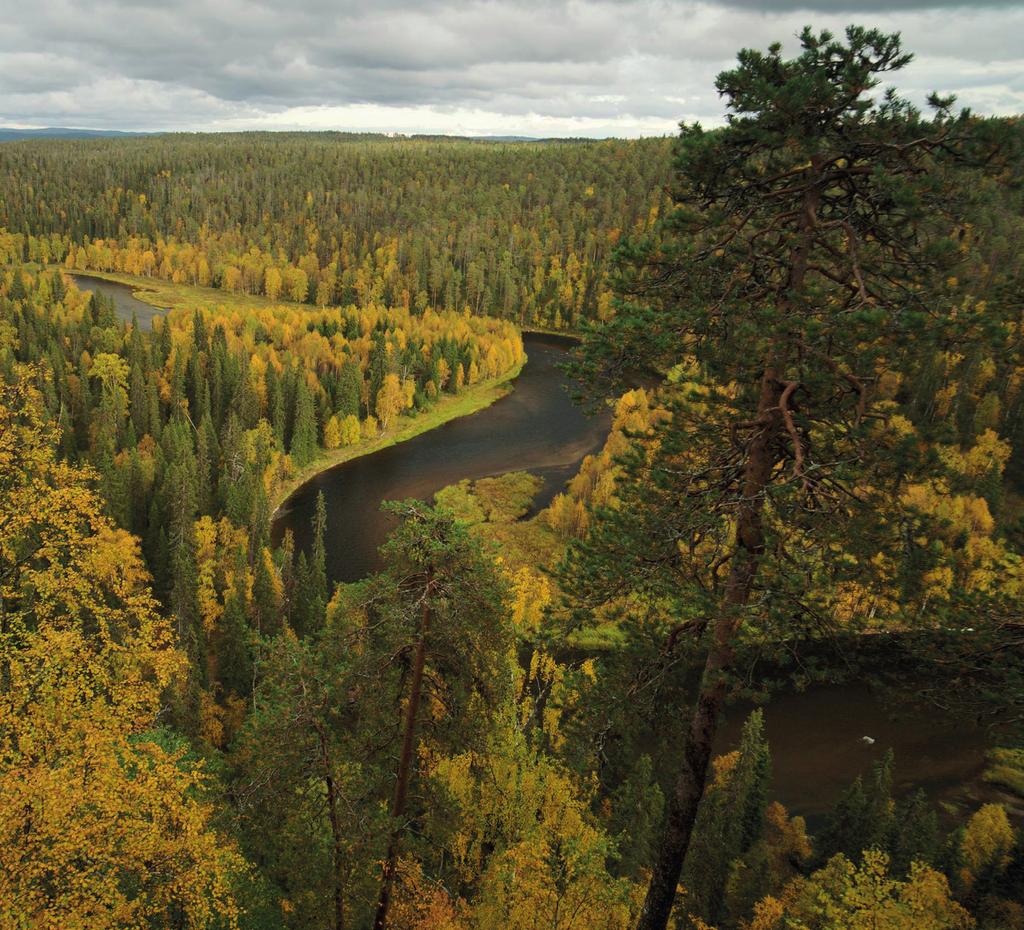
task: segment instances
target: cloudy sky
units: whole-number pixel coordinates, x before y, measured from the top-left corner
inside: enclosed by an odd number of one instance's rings
[[[546,136],[633,136],[671,133],[680,119],[719,122],[723,111],[711,85],[715,74],[730,63],[739,47],[792,41],[803,24],[838,30],[851,21],[900,32],[917,61],[898,77],[901,90],[920,101],[930,89],[954,92],[975,111],[1001,114],[1024,111],[1024,0],[716,0],[374,0],[0,0],[0,125],[156,130],[290,129],[294,128]]]

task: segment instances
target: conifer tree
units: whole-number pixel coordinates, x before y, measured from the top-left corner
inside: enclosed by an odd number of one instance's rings
[[[294,602],[291,614],[291,626],[295,633],[301,637],[311,630],[313,614],[315,607],[315,594],[312,588],[312,582],[309,562],[305,550],[300,550],[295,562],[294,573]]]
[[[314,459],[317,448],[317,428],[313,400],[304,376],[299,376],[296,386],[294,414],[289,451],[298,466],[303,467]]]
[[[321,622],[329,597],[328,582],[326,564],[326,545],[327,513],[324,493],[321,489],[317,495],[313,524],[313,536],[310,565],[311,583],[316,603],[316,614]]]
[[[334,407],[340,420],[349,415],[358,417],[360,412],[360,393],[362,382],[362,376],[356,363],[350,361],[342,365],[339,371],[335,388]]]
[[[767,790],[771,775],[770,752],[764,736],[762,711],[756,709],[744,724],[739,749],[716,761],[717,777],[699,814],[692,845],[684,867],[683,883],[687,890],[687,911],[714,925],[721,919],[728,877],[733,863],[749,851],[762,834],[767,803]]]
[[[493,562],[449,511],[427,507],[416,500],[387,505],[402,521],[381,551],[389,568],[383,584],[393,586],[395,635],[412,647],[411,664],[402,715],[400,750],[394,772],[394,789],[390,808],[391,824],[373,927],[377,930],[386,930],[401,846],[406,833],[414,774],[425,713],[426,689],[444,694],[450,734],[439,745],[463,749],[487,732],[486,717],[496,712],[508,695],[509,679],[503,674],[511,641],[506,584]]]
[[[251,696],[253,681],[253,670],[245,608],[244,574],[236,570],[235,586],[225,596],[224,611],[220,621],[221,629],[221,641],[218,645],[218,675],[221,686],[228,692],[243,697]]]
[[[217,818],[207,799],[205,772],[181,752],[165,750],[156,734],[166,691],[186,669],[167,620],[157,610],[135,539],[104,518],[88,472],[55,460],[56,440],[28,371],[20,370],[12,381],[0,380],[0,524],[4,527],[0,563],[0,926],[106,927],[183,925],[198,929],[237,926],[238,911],[232,891],[233,877],[245,868],[232,843],[214,827]]]
[[[818,841],[817,848],[819,860],[823,863],[840,852],[853,862],[858,860],[862,851],[873,847],[885,851],[889,850],[894,827],[893,801],[891,792],[893,756],[890,750],[884,757],[873,765],[867,780],[859,775],[840,798]]]
[[[869,97],[884,75],[910,62],[897,36],[850,26],[843,41],[804,30],[799,57],[785,59],[780,46],[740,52],[738,67],[720,74],[715,85],[731,111],[725,129],[707,132],[698,125],[682,127],[676,161],[675,206],[656,237],[623,251],[616,315],[587,332],[580,369],[593,383],[620,382],[628,372],[654,369],[679,384],[670,420],[652,457],[636,454],[622,507],[604,513],[589,541],[571,549],[560,577],[583,614],[626,588],[669,599],[688,632],[706,630],[703,679],[679,759],[661,844],[639,924],[640,930],[665,930],[704,789],[719,716],[730,691],[730,673],[745,630],[757,630],[764,642],[836,609],[833,588],[854,565],[864,580],[874,571],[869,555],[903,546],[881,514],[894,503],[902,476],[914,468],[914,448],[884,439],[872,388],[884,372],[905,364],[901,354],[947,338],[967,342],[980,334],[938,295],[958,256],[950,164],[980,154],[982,129],[967,113],[952,115],[952,99],[931,98],[935,116],[928,120],[892,91]]]
[[[252,604],[253,602],[253,625],[258,634],[268,637],[275,635],[281,628],[281,608],[275,583],[273,563],[268,549],[261,546],[255,556]]]

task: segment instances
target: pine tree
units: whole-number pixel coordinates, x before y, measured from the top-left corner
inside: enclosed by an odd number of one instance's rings
[[[683,127],[678,143],[675,205],[656,236],[623,250],[616,315],[587,332],[579,371],[594,384],[620,383],[626,370],[672,371],[680,388],[653,460],[636,456],[620,510],[606,514],[586,545],[573,547],[560,575],[566,588],[588,610],[608,592],[641,586],[651,598],[670,597],[683,617],[708,619],[702,683],[678,764],[661,844],[639,925],[640,930],[665,930],[703,795],[712,748],[744,623],[783,630],[812,594],[811,616],[827,605],[807,588],[786,541],[799,534],[807,571],[827,578],[839,553],[864,544],[863,573],[872,571],[868,554],[903,545],[877,517],[893,499],[914,449],[882,450],[873,426],[871,385],[887,366],[901,364],[900,351],[922,351],[963,326],[947,302],[927,300],[955,261],[956,199],[950,164],[972,155],[977,126],[967,114],[951,115],[952,99],[931,98],[936,115],[930,121],[891,91],[876,101],[867,96],[883,76],[909,63],[897,37],[850,26],[845,42],[804,30],[801,55],[787,61],[776,44],[768,52],[742,51],[737,68],[719,75],[716,85],[732,113],[725,129],[707,133],[698,125]],[[872,493],[853,495],[858,479],[868,475]]]
[[[445,712],[450,722],[449,746],[453,735],[463,747],[474,735],[487,733],[487,725],[477,716],[494,714],[507,698],[511,682],[504,674],[512,640],[507,608],[508,589],[490,554],[486,554],[450,512],[425,506],[416,500],[387,505],[402,521],[381,551],[389,570],[381,583],[397,595],[392,614],[396,634],[412,647],[408,685],[403,685],[402,733],[390,811],[391,825],[374,922],[374,930],[386,930],[401,846],[408,828],[408,815],[424,708],[423,679],[429,663],[435,689],[442,682],[449,700]]]

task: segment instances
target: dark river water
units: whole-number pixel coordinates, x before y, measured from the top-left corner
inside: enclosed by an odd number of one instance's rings
[[[71,273],[70,276],[79,290],[100,292],[113,300],[119,318],[130,322],[134,313],[142,329],[151,329],[153,319],[166,311],[144,302],[134,296],[132,286],[96,278],[91,276]]]
[[[989,799],[996,793],[980,780],[985,763],[986,733],[982,728],[945,716],[940,710],[914,705],[901,708],[881,700],[866,684],[818,686],[805,692],[777,694],[764,708],[765,724],[772,757],[773,795],[793,813],[806,816],[814,827],[856,775],[865,772],[891,748],[895,753],[894,792],[898,795],[921,788],[934,800],[971,807],[982,797]],[[718,740],[719,752],[735,748],[749,707],[737,706],[728,712]],[[870,745],[864,742],[865,735],[875,741]]]
[[[381,501],[410,498],[429,499],[436,491],[466,478],[473,479],[525,469],[545,479],[537,504],[543,508],[575,473],[583,456],[601,448],[609,425],[608,415],[587,417],[572,402],[566,390],[566,376],[555,366],[565,358],[565,341],[553,336],[527,335],[523,338],[529,359],[512,392],[478,413],[463,417],[414,438],[324,471],[297,490],[279,509],[273,528],[274,543],[278,543],[286,530],[292,530],[297,548],[308,548],[317,494],[323,490],[327,513],[327,568],[333,581],[352,581],[363,577],[380,567],[377,552],[392,523],[380,510]]]
[[[490,407],[408,441],[325,471],[297,490],[279,511],[274,527],[275,542],[290,528],[299,547],[308,547],[317,492],[323,491],[327,508],[328,567],[333,580],[355,580],[380,567],[376,552],[391,525],[378,509],[383,500],[413,497],[424,499],[450,483],[518,470],[528,470],[546,479],[538,504],[543,507],[575,472],[583,456],[601,447],[609,420],[587,418],[570,402],[558,363],[564,359],[564,340],[528,334],[524,338],[529,360],[512,393]],[[936,800],[972,806],[986,791],[980,780],[986,743],[984,731],[919,705],[896,713],[865,685],[847,684],[779,695],[765,707],[766,728],[773,756],[773,795],[793,813],[807,816],[814,827],[851,780],[892,747],[897,761],[894,782],[897,793],[921,786]],[[737,706],[728,712],[717,744],[720,753],[735,747],[748,707]]]
[[[530,358],[511,393],[483,411],[457,420],[405,442],[325,471],[297,490],[279,510],[274,526],[275,543],[290,528],[299,547],[309,547],[316,494],[322,489],[326,499],[328,570],[334,581],[357,580],[379,567],[377,552],[391,525],[379,509],[381,501],[408,497],[427,498],[450,483],[525,469],[545,479],[537,504],[543,507],[575,472],[581,459],[601,446],[608,427],[608,417],[588,418],[569,401],[564,374],[555,366],[565,358],[565,340],[529,334],[523,338]],[[916,706],[900,709],[885,703],[865,685],[847,683],[776,696],[765,708],[766,728],[773,756],[773,796],[815,826],[851,780],[892,747],[896,756],[895,787],[898,792],[922,786],[934,800],[972,807],[994,794],[981,780],[986,742],[984,730],[948,718],[939,710]],[[72,274],[79,289],[97,289],[114,298],[120,316],[128,321],[134,312],[144,327],[161,311],[136,299],[128,286]],[[716,749],[721,752],[734,748],[749,707],[728,710]]]

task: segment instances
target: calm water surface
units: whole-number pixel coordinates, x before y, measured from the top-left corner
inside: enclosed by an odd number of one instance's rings
[[[779,694],[764,707],[766,732],[772,756],[773,796],[793,813],[805,816],[814,827],[856,775],[865,772],[891,748],[895,754],[894,793],[898,795],[921,788],[934,800],[970,806],[995,793],[980,780],[985,763],[986,733],[982,728],[951,719],[937,709],[917,705],[901,708],[883,700],[866,685],[855,683],[814,688],[802,693]],[[719,752],[737,747],[741,728],[750,708],[739,706],[728,712],[718,740]],[[862,739],[866,736],[875,741],[870,745]]]
[[[71,273],[70,276],[79,290],[99,292],[113,300],[118,317],[126,322],[130,322],[134,314],[143,330],[152,328],[153,319],[167,311],[144,302],[134,296],[132,287],[116,282],[112,282],[86,275]]]
[[[393,522],[379,510],[383,501],[410,498],[429,499],[436,491],[464,479],[475,479],[517,470],[528,470],[545,480],[537,504],[544,507],[574,474],[584,456],[601,448],[609,426],[608,414],[588,418],[570,400],[565,376],[556,366],[565,359],[566,342],[553,336],[525,335],[524,342],[529,359],[512,392],[482,411],[456,420],[404,442],[326,470],[298,489],[279,510],[273,529],[274,543],[279,543],[286,529],[293,532],[297,548],[309,548],[316,497],[323,490],[327,512],[327,555],[329,576],[336,581],[354,581],[380,567],[377,551]]]
[[[608,427],[608,417],[590,419],[573,406],[566,391],[566,378],[556,366],[565,356],[565,341],[529,334],[524,338],[529,360],[512,393],[486,409],[408,441],[325,471],[302,487],[282,506],[274,526],[275,542],[290,528],[299,547],[308,547],[317,492],[323,490],[326,500],[328,568],[334,581],[353,581],[380,567],[376,551],[391,526],[378,507],[383,500],[411,497],[426,498],[449,483],[526,469],[545,479],[539,503],[543,507],[575,472],[582,457],[600,448]],[[851,780],[892,747],[896,755],[895,791],[923,787],[933,799],[972,806],[988,791],[979,778],[984,765],[985,732],[978,728],[956,722],[929,708],[913,707],[894,717],[894,710],[863,684],[820,687],[805,692],[779,695],[764,710],[773,759],[773,796],[815,826]],[[728,711],[716,750],[723,753],[736,746],[748,706]]]

